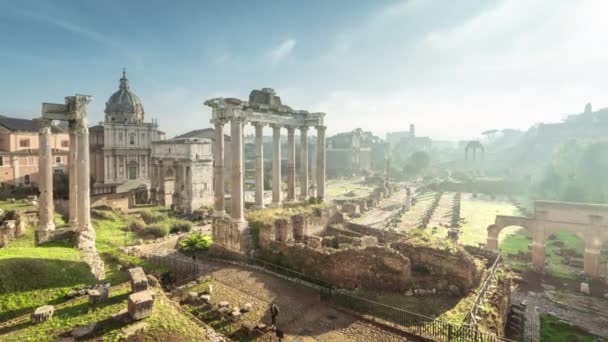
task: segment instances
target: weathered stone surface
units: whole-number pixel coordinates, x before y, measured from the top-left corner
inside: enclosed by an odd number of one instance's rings
[[[100,285],[91,290],[88,291],[89,297],[89,303],[92,305],[96,305],[107,301],[109,297],[109,293],[110,285],[108,282],[108,284]]]
[[[210,303],[211,301],[211,296],[209,295],[201,295],[200,298],[204,303]]]
[[[141,267],[137,267],[128,270],[130,278],[131,288],[132,292],[136,292],[145,291],[148,289],[148,280],[145,273]]]
[[[247,313],[245,312],[249,312],[251,311],[253,307],[251,303],[248,303],[244,304],[242,310],[240,311]]]
[[[587,295],[590,295],[590,291],[589,284],[585,282],[581,282],[580,287],[580,292]]]
[[[131,318],[135,320],[139,320],[147,317],[151,315],[153,310],[154,298],[150,292],[152,291],[142,291],[131,294],[128,299],[128,311]]]
[[[92,322],[92,323],[85,325],[78,326],[72,330],[72,331],[71,335],[76,339],[81,339],[86,338],[93,334],[97,325],[97,322]]]
[[[54,310],[54,306],[50,305],[43,305],[45,306],[38,307],[31,315],[31,322],[34,323],[39,323],[44,322],[48,320],[53,316]]]
[[[229,307],[230,303],[229,305],[229,302],[225,301],[222,301],[218,303],[218,307],[221,308],[225,308]]]
[[[233,322],[234,321],[240,321],[241,317],[242,314],[241,314],[240,310],[234,310],[236,311],[232,311],[230,315]]]

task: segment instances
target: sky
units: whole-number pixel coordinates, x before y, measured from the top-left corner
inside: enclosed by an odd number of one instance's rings
[[[588,101],[597,109],[608,106],[608,1],[602,0],[368,0],[345,0],[159,1],[0,0],[0,115],[29,118],[39,116],[42,102],[63,103],[63,97],[77,93],[96,96],[89,108],[90,124],[102,121],[105,102],[117,89],[123,66],[127,71],[131,89],[143,102],[147,121],[157,118],[160,128],[170,136],[209,126],[210,110],[202,102],[213,97],[235,97],[247,100],[250,90],[272,87],[291,108],[325,112],[329,135],[360,127],[382,137],[388,132],[406,130],[412,122],[418,134],[441,140],[474,139],[484,130],[507,128],[525,129],[538,122],[559,122],[567,113],[580,113]]]

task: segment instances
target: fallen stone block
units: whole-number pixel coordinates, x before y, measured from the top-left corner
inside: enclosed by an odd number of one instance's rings
[[[148,280],[145,273],[141,267],[137,267],[128,270],[129,276],[130,276],[130,280],[132,292],[136,292],[145,291],[148,289]]]
[[[251,303],[246,303],[245,305],[244,303],[242,310],[240,310],[244,313],[249,312],[253,309],[253,307]]]
[[[131,294],[128,299],[128,311],[131,318],[135,320],[140,320],[147,317],[151,315],[153,310],[154,298],[150,292],[152,291],[144,291]]]
[[[218,303],[219,308],[225,308],[229,307],[230,303],[229,305],[229,302],[225,301],[222,301]]]
[[[40,323],[44,322],[48,320],[53,316],[54,310],[54,306],[50,305],[43,305],[45,306],[38,307],[31,315],[31,322],[34,323]]]
[[[589,284],[585,282],[581,282],[580,287],[580,292],[587,295],[590,295],[590,291]]]
[[[201,295],[200,298],[204,303],[210,303],[211,301],[211,296],[209,295]]]
[[[241,317],[242,314],[241,314],[240,310],[234,310],[236,311],[232,311],[230,315],[232,321],[237,322],[235,321],[240,321]]]

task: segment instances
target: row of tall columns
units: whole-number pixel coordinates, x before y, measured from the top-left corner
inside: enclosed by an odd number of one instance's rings
[[[94,246],[95,233],[91,224],[90,215],[90,189],[89,138],[88,127],[86,118],[71,120],[69,124],[70,147],[68,167],[69,173],[69,223],[78,233],[78,245],[82,248]],[[55,229],[54,216],[53,189],[53,159],[51,143],[51,121],[46,119],[39,119],[40,126],[39,137],[40,144],[39,153],[39,229],[41,240],[48,236],[50,231]]]
[[[231,185],[231,221],[237,223],[244,222],[244,201],[243,194],[244,190],[243,177],[243,130],[244,120],[240,118],[234,118],[230,120],[231,134],[231,150],[232,162]],[[214,216],[219,217],[225,216],[224,190],[224,121],[217,120],[213,122],[215,126],[214,163],[214,188],[215,192],[214,211]],[[255,207],[264,208],[264,200],[263,129],[264,123],[254,123],[255,131],[255,180],[256,184],[255,197]],[[272,185],[272,206],[278,206],[282,202],[281,189],[281,125],[271,125],[273,132]],[[296,199],[295,192],[296,174],[295,127],[287,127],[288,133],[288,185],[287,200],[292,201]],[[318,139],[316,176],[317,182],[317,197],[324,198],[325,166],[325,126],[317,126]],[[308,152],[307,135],[308,127],[301,127],[301,166],[300,170],[301,192],[301,199],[308,198],[309,179],[308,166]]]

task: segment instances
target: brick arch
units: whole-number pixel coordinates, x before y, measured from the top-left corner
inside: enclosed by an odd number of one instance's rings
[[[534,236],[536,225],[535,219],[531,218],[511,216],[497,215],[494,224],[489,225],[487,229],[488,233],[487,242],[486,248],[493,251],[498,251],[498,238],[501,231],[505,228],[511,226],[515,226],[524,228],[530,231],[531,235]]]

